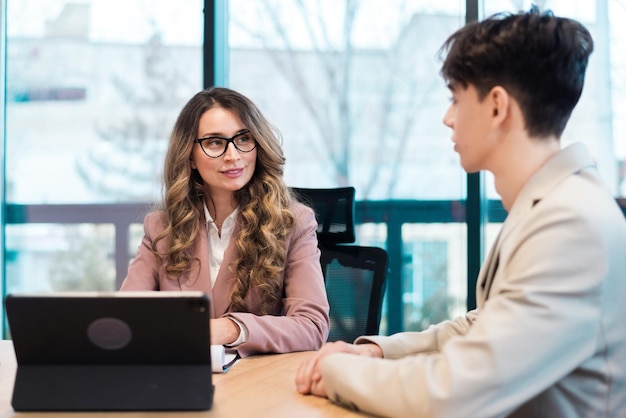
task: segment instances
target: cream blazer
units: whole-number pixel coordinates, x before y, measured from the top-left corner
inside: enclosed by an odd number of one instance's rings
[[[385,359],[373,359],[342,354],[330,355],[322,361],[323,379],[330,398],[349,407],[382,416],[395,417],[566,417],[626,417],[626,228],[626,220],[610,192],[602,185],[593,162],[581,144],[563,149],[542,167],[521,190],[481,271],[477,283],[477,309],[460,318],[433,326],[422,332],[406,332],[387,337],[360,337],[357,342],[375,341],[383,350]]]
[[[240,229],[236,224],[213,288],[211,284],[208,258],[210,249],[205,224],[201,226],[199,242],[195,250],[195,255],[200,261],[200,265],[187,275],[171,279],[166,276],[164,266],[158,262],[150,250],[153,240],[163,229],[163,213],[158,211],[147,215],[144,220],[144,236],[120,290],[199,290],[209,294],[211,301],[211,317],[234,317],[248,329],[248,341],[238,346],[237,350],[242,357],[257,353],[281,353],[295,351],[316,350],[326,341],[329,330],[329,306],[320,264],[320,251],[317,245],[315,214],[310,208],[295,202],[292,208],[296,219],[295,225],[286,242],[287,258],[284,274],[283,297],[274,307],[270,315],[260,315],[261,296],[258,289],[251,289],[245,299],[250,309],[247,313],[230,311],[230,298],[235,280],[228,266],[239,256],[234,241]],[[164,239],[157,245],[162,251],[166,243]]]

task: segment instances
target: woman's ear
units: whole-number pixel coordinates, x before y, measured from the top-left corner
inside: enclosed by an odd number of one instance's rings
[[[196,163],[195,162],[193,158],[190,158],[190,164],[192,169],[197,169]]]

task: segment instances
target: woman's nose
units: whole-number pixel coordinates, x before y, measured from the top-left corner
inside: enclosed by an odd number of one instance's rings
[[[224,155],[224,159],[235,160],[240,158],[239,152],[236,148],[233,143],[229,142],[230,143],[227,143],[226,151]]]

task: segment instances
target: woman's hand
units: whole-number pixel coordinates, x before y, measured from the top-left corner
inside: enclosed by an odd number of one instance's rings
[[[210,319],[210,327],[211,345],[221,345],[230,344],[236,341],[239,336],[240,330],[239,326],[232,320],[228,318],[218,318],[214,319]]]
[[[311,394],[323,397],[327,397],[326,391],[321,374],[320,367],[321,360],[329,354],[338,353],[346,353],[364,356],[375,357],[383,357],[382,351],[378,345],[370,343],[366,344],[351,344],[341,341],[326,343],[320,350],[316,352],[307,360],[300,365],[296,373],[295,383],[297,391],[303,394]]]

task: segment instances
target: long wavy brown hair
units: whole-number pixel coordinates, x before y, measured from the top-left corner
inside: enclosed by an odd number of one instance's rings
[[[283,274],[286,261],[285,241],[294,224],[294,216],[290,208],[293,196],[283,180],[284,155],[282,150],[280,133],[268,122],[253,102],[238,92],[225,88],[212,87],[193,96],[180,112],[171,135],[164,165],[164,198],[161,206],[165,216],[165,229],[153,240],[152,251],[157,258],[162,263],[169,278],[175,280],[191,271],[200,260],[193,256],[193,250],[199,239],[201,221],[205,222],[203,206],[206,200],[204,183],[198,172],[191,167],[191,156],[201,117],[207,110],[218,107],[234,112],[253,135],[257,143],[257,158],[255,171],[249,183],[234,194],[240,211],[239,219],[240,232],[236,239],[236,246],[239,256],[230,268],[236,278],[236,285],[231,297],[231,311],[248,311],[245,300],[248,290],[254,287],[260,289],[263,296],[262,313],[269,313],[270,307],[282,297]],[[167,243],[165,252],[157,251],[157,243],[163,240]]]

